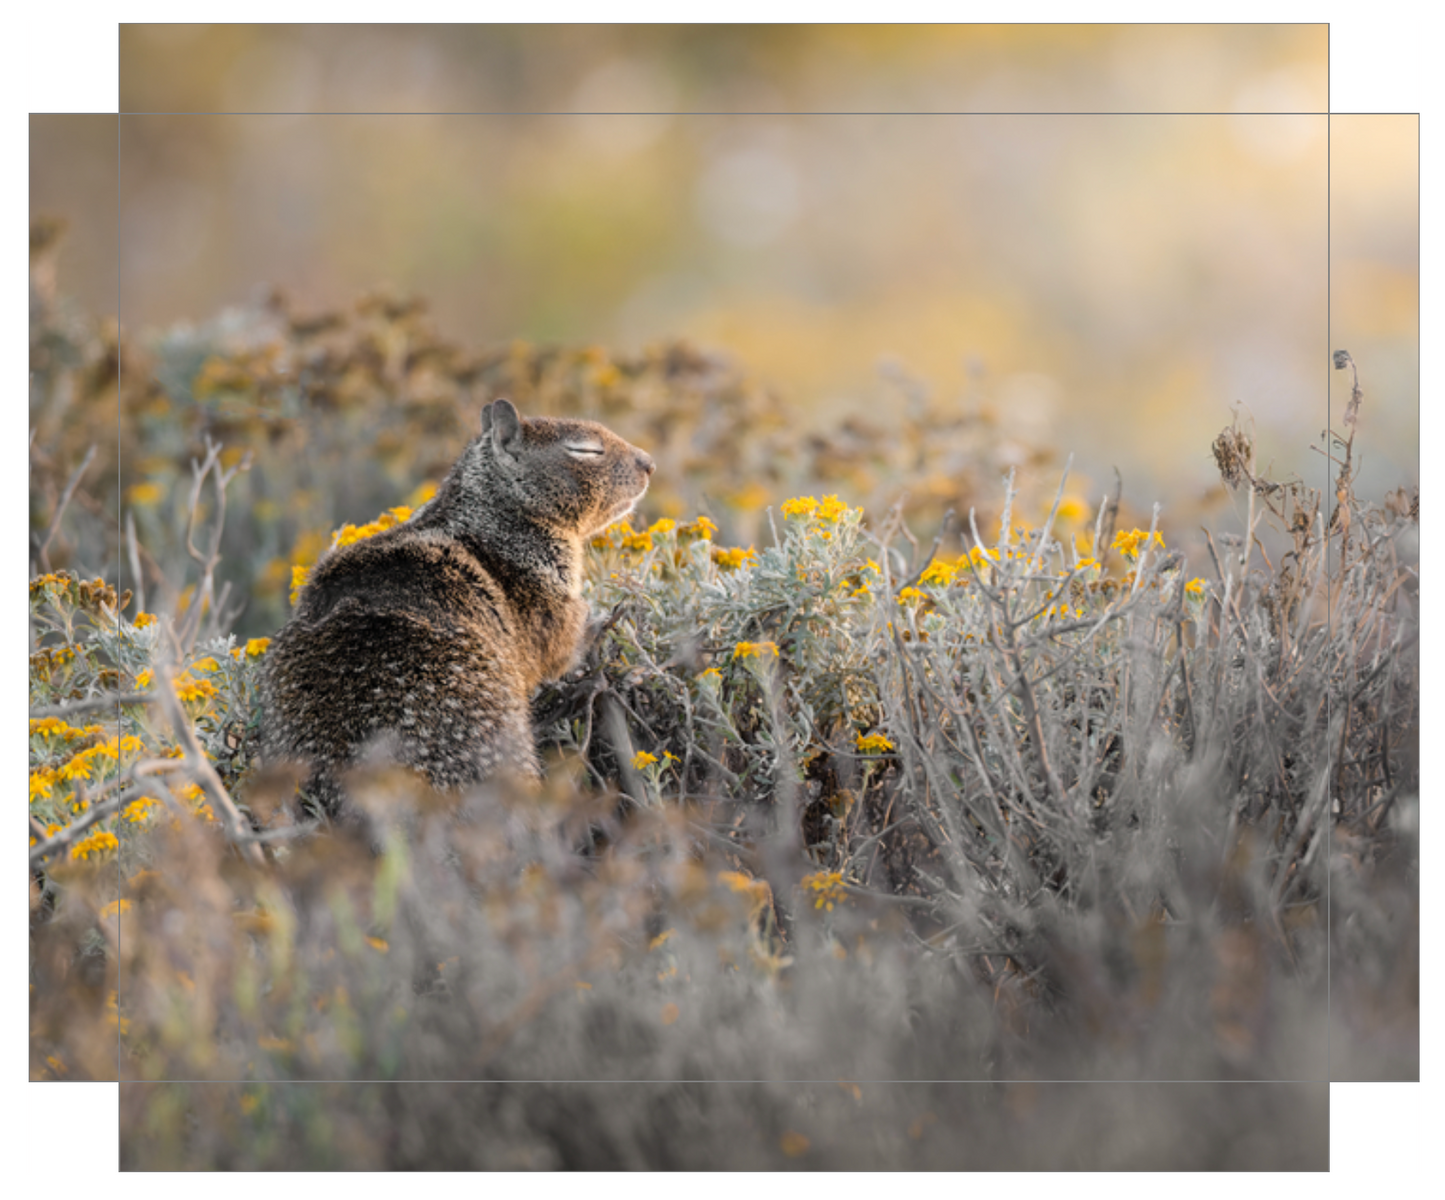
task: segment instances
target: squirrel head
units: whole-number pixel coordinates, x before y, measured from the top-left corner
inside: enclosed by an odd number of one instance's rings
[[[473,445],[490,460],[492,481],[512,507],[556,534],[587,538],[630,513],[645,491],[656,464],[650,456],[594,421],[541,417],[523,418],[509,400],[497,399],[483,408],[480,435]]]

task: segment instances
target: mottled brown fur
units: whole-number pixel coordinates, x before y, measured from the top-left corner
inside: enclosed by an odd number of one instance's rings
[[[406,522],[368,539],[329,551],[317,564],[292,617],[267,650],[262,677],[262,759],[269,763],[300,762],[311,770],[303,790],[307,807],[335,816],[345,810],[340,775],[372,747],[421,774],[437,789],[459,789],[500,772],[535,777],[539,772],[528,706],[536,686],[569,670],[583,648],[589,611],[580,594],[584,540],[630,512],[645,490],[655,464],[649,456],[594,422],[520,417],[510,402],[500,399],[483,410],[481,434],[470,443],[434,497]]]

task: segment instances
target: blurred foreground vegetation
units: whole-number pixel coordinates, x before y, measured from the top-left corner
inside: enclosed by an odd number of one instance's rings
[[[120,1078],[126,1167],[1297,1167],[1327,1165],[1327,1080],[1418,1077],[1418,504],[1402,490],[1371,504],[1352,491],[1359,393],[1336,443],[1337,495],[1259,477],[1248,432],[1232,425],[1213,446],[1223,479],[1246,497],[1247,531],[1209,536],[1209,570],[1196,576],[1157,522],[1044,485],[999,484],[1007,435],[982,414],[949,419],[919,403],[891,427],[799,440],[779,401],[727,365],[680,345],[633,360],[520,346],[470,356],[432,340],[415,305],[372,299],[355,312],[300,319],[279,303],[132,349],[67,309],[45,275],[46,230],[33,233],[30,746],[32,1079]],[[296,824],[289,777],[255,768],[256,672],[292,587],[331,536],[366,537],[447,469],[484,401],[503,393],[526,413],[566,411],[600,418],[659,458],[652,516],[595,539],[588,596],[611,623],[582,666],[538,695],[533,713],[551,765],[543,794],[437,797],[396,772],[359,772],[353,788],[370,836]]]

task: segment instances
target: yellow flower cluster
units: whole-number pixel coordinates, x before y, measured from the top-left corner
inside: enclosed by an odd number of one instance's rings
[[[104,729],[99,725],[91,725],[78,729],[69,725],[59,718],[50,717],[42,719],[31,719],[29,723],[29,733],[31,737],[38,736],[62,739],[66,741],[75,741],[101,733]]]
[[[821,502],[812,496],[803,496],[784,501],[779,510],[785,518],[798,517],[811,518],[816,517],[817,520],[835,523],[849,511],[849,506],[843,502],[835,494],[826,496]]]
[[[733,659],[739,659],[754,657],[761,659],[767,657],[778,658],[778,648],[776,643],[769,641],[765,642],[738,642],[734,648]]]
[[[146,820],[154,807],[158,802],[151,797],[143,796],[133,801],[122,810],[122,816],[128,823],[137,824]]]
[[[217,693],[215,684],[208,680],[196,680],[187,673],[175,679],[175,690],[177,696],[184,704],[214,698]],[[200,664],[196,664],[196,668],[205,669]]]
[[[1152,540],[1162,549],[1166,546],[1162,535],[1156,531],[1151,537],[1148,531],[1137,529],[1129,531],[1119,531],[1114,538],[1111,548],[1119,550],[1123,555],[1131,561],[1136,560],[1141,545]]]
[[[153,614],[145,612],[138,612],[133,623],[134,628],[141,629],[148,627],[156,622]]]
[[[842,872],[816,872],[804,877],[801,882],[802,887],[813,893],[814,908],[832,912],[836,902],[841,901],[845,894]]]
[[[714,563],[726,569],[735,570],[756,561],[758,552],[753,548],[744,549],[735,547],[728,549],[713,549],[711,556]]]
[[[632,761],[633,768],[637,770],[641,770],[660,761],[656,756],[644,751],[636,753]]]
[[[883,734],[877,733],[865,735],[856,735],[856,747],[863,753],[879,753],[893,750],[894,746]]]
[[[271,641],[270,637],[250,638],[244,648],[233,648],[230,655],[238,661],[244,657],[258,657],[266,651]]]
[[[40,798],[49,798],[53,784],[91,778],[91,772],[105,761],[118,762],[121,755],[139,752],[142,748],[141,740],[133,735],[97,743],[73,756],[66,763],[54,768],[45,768],[30,774],[29,789],[31,801]]]
[[[391,508],[373,521],[359,527],[346,523],[332,535],[332,547],[346,546],[373,536],[406,521],[414,511],[411,507],[402,505]]]
[[[87,860],[93,856],[98,857],[108,852],[118,849],[118,840],[114,834],[108,831],[98,831],[73,846],[70,851],[72,859]]]
[[[1188,596],[1195,598],[1202,598],[1204,595],[1208,586],[1206,581],[1202,578],[1196,578],[1185,584],[1185,591]]]

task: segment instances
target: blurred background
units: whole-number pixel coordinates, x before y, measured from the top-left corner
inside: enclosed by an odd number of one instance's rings
[[[324,311],[381,286],[425,297],[439,335],[474,352],[519,340],[635,352],[671,336],[726,354],[772,390],[802,426],[822,428],[853,412],[888,421],[910,389],[940,406],[985,406],[1020,445],[1053,447],[1048,492],[1065,453],[1075,453],[1074,489],[1096,501],[1120,470],[1127,500],[1180,529],[1227,504],[1208,447],[1236,407],[1256,421],[1260,463],[1323,484],[1324,460],[1308,448],[1324,427],[1327,394],[1340,412],[1350,384],[1328,368],[1332,348],[1351,350],[1366,390],[1361,491],[1367,497],[1418,479],[1417,124],[1414,116],[1327,119],[1326,26],[125,26],[121,33],[121,117],[32,120],[31,205],[69,218],[65,288],[98,313],[116,310],[128,335],[143,338],[283,289],[295,311]]]

